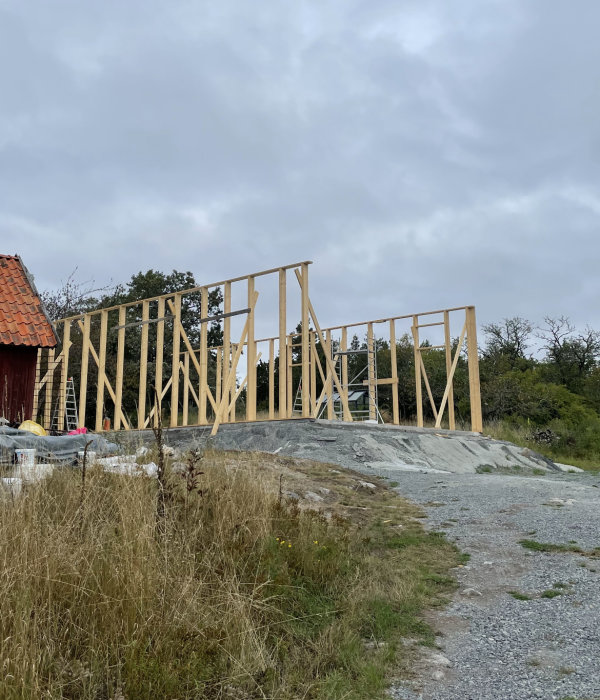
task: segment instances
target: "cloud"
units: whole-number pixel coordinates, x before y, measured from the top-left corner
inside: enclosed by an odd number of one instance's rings
[[[99,283],[125,280],[142,268],[191,269],[204,282],[304,259],[313,259],[311,292],[320,314],[329,324],[474,302],[483,322],[517,314],[537,320],[544,315],[568,314],[578,323],[600,326],[596,264],[598,258],[599,94],[600,47],[594,33],[600,19],[600,6],[590,0],[569,7],[556,3],[479,0],[409,2],[249,3],[239,0],[217,3],[170,2],[28,3],[6,0],[0,6],[0,238],[3,252],[20,252],[42,288],[57,285],[75,267]]]

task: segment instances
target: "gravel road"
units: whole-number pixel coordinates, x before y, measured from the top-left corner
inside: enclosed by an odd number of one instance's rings
[[[549,553],[529,550],[518,543],[523,540],[578,546],[586,552],[600,546],[600,477],[589,474],[555,474],[538,477],[486,474],[401,473],[395,477],[401,482],[396,491],[425,507],[429,527],[446,532],[471,559],[464,567],[457,569],[459,588],[450,606],[432,615],[430,622],[439,633],[437,650],[425,651],[414,681],[398,684],[390,693],[397,700],[524,700],[542,698],[546,700],[598,700],[600,696],[600,559],[570,552]],[[527,600],[516,599],[509,591],[528,596]]]

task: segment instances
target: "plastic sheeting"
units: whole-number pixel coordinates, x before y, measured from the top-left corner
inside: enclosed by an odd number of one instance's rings
[[[13,464],[15,460],[15,449],[36,449],[36,460],[57,463],[72,463],[76,461],[78,451],[84,450],[86,445],[91,439],[92,443],[88,449],[97,453],[97,455],[111,455],[120,452],[120,448],[99,435],[89,434],[54,436],[37,436],[26,431],[5,427],[0,427],[0,464],[5,465]]]

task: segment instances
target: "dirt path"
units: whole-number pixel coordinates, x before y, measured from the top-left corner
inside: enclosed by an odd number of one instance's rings
[[[554,475],[531,477],[490,474],[458,474],[404,473],[398,476],[398,492],[425,507],[430,527],[444,530],[471,558],[467,565],[457,570],[460,586],[450,606],[432,616],[431,623],[439,633],[437,654],[426,652],[415,682],[398,685],[391,694],[395,698],[434,700],[526,700],[530,698],[591,700],[600,698],[600,558],[569,552],[539,552],[522,547],[520,540],[560,544],[588,551],[600,546],[600,478],[590,475]],[[509,591],[527,599],[516,599]]]

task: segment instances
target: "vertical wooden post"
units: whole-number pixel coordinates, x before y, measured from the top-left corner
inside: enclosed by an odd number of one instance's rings
[[[328,420],[333,420],[335,416],[334,415],[333,388],[333,383],[331,373],[329,370],[327,361],[325,362],[326,370],[326,380],[325,393],[327,397],[327,408],[326,406]],[[329,329],[326,333],[326,344],[324,351],[328,357],[332,358],[332,335]]]
[[[173,322],[172,359],[172,369],[170,427],[176,427],[178,424],[179,394],[179,377],[180,369],[179,365],[180,361],[180,334],[179,325],[181,321],[181,294],[177,292],[174,296],[174,306],[175,312]]]
[[[317,372],[317,358],[316,335],[313,331],[309,334],[310,342],[310,396],[309,394],[310,402],[310,415],[314,417],[316,408],[317,394],[316,384]]]
[[[138,430],[144,427],[146,411],[147,376],[148,356],[149,330],[149,301],[142,301],[142,319],[141,334],[140,357],[139,387],[138,398]]]
[[[165,324],[164,320],[157,321],[156,342],[155,380],[155,394],[152,400],[158,402],[154,417],[154,426],[157,427],[160,413],[162,418],[162,388],[163,370],[164,348],[164,332]],[[157,308],[157,319],[164,319],[165,313],[165,298],[159,298]]]
[[[222,386],[226,385],[227,378],[231,367],[232,358],[231,335],[231,319],[227,316],[224,320],[223,337],[223,382]],[[227,314],[231,312],[231,282],[226,282],[224,286],[224,313]],[[228,422],[230,413],[227,410],[222,417],[222,422]],[[233,388],[230,392],[228,401],[230,401],[235,391],[235,382],[233,382]]]
[[[279,269],[279,342],[278,349],[279,353],[278,368],[278,382],[279,386],[278,397],[278,402],[279,418],[283,419],[287,417],[287,403],[286,399],[287,389],[287,366],[286,333],[287,316],[286,281],[286,269]]]
[[[376,399],[377,395],[376,388],[375,363],[376,361],[375,356],[376,348],[374,338],[373,327],[373,323],[368,323],[367,330],[367,365],[368,385],[369,407],[369,420],[377,420],[377,410]]]
[[[80,391],[78,417],[78,427],[81,428],[85,427],[86,415],[86,402],[89,358],[91,318],[90,314],[85,314],[83,322],[83,334],[81,354],[80,385]]]
[[[310,417],[310,397],[309,393],[310,371],[309,321],[309,292],[308,265],[304,262],[301,267],[301,331],[302,373],[301,377],[302,387],[302,417]]]
[[[313,307],[308,298],[309,312],[314,324],[316,333],[319,339],[320,343],[324,345],[326,341],[324,336],[321,330]],[[326,362],[328,371],[331,372],[332,378],[339,393],[342,393],[342,387],[331,358],[326,357]],[[344,415],[344,420],[351,422],[352,421],[352,417],[347,400],[345,398],[342,400]],[[299,282],[301,284],[301,276],[298,270],[296,270],[296,275]]]
[[[44,420],[44,428],[49,431],[51,427],[52,409],[52,398],[55,364],[55,348],[50,348],[48,352],[48,370],[49,374],[45,389]]]
[[[341,382],[346,401],[347,402],[349,394],[349,390],[348,383],[349,385],[348,368],[348,356],[344,354],[341,357]],[[345,354],[348,350],[347,333],[347,329],[344,325],[341,332],[341,340],[340,351]],[[340,407],[342,404],[342,398],[340,394]],[[341,413],[343,419],[343,410]]]
[[[418,330],[419,319],[417,315],[413,316],[412,336],[413,334],[414,352],[415,378],[416,399],[417,417],[417,423],[418,427],[423,427],[424,423],[423,418],[422,382],[420,354],[419,328]]]
[[[392,412],[393,424],[398,425],[399,423],[399,392],[397,366],[397,355],[395,328],[395,321],[390,319],[390,357],[392,386]]]
[[[123,388],[124,366],[125,330],[124,326],[126,322],[126,307],[122,305],[119,309],[118,325],[120,326],[118,331],[117,354],[116,384],[115,389],[115,402],[114,425],[114,430],[119,430],[121,426],[122,400]]]
[[[236,422],[236,401],[233,401],[234,396],[235,398],[237,383],[235,379],[228,385],[232,388],[229,389],[230,393],[230,399],[231,407],[229,415],[229,420],[232,424]],[[232,363],[234,357],[237,353],[238,345],[240,344],[235,343],[231,343]],[[232,370],[237,373],[237,368],[233,368],[233,363],[232,366]]]
[[[466,310],[467,344],[470,398],[471,416],[471,430],[475,432],[483,432],[480,388],[480,384],[478,354],[475,307],[469,306]]]
[[[215,393],[215,402],[220,405],[222,390],[223,364],[223,349],[220,347],[216,349],[216,364]]]
[[[37,351],[36,366],[35,374],[34,393],[34,398],[32,410],[32,415],[25,417],[37,422],[37,415],[39,407],[39,395],[40,387],[39,387],[41,371],[41,363],[43,350],[39,347]]]
[[[255,320],[253,304],[255,289],[255,281],[253,276],[248,277],[248,307],[252,309],[249,314],[249,319],[247,339],[247,376],[246,399],[246,421],[252,421],[256,420],[256,355],[255,330]]]
[[[269,342],[269,380],[268,403],[269,419],[272,420],[275,418],[275,371],[274,367],[275,363],[275,341],[272,337]]]
[[[201,425],[207,425],[207,397],[208,375],[208,345],[207,341],[208,335],[208,322],[201,323],[200,340],[200,364],[199,393],[199,400],[200,404],[199,409],[198,423]],[[201,290],[201,318],[208,318],[208,289],[204,286]]]
[[[183,406],[182,425],[187,427],[188,423],[189,383],[190,356],[187,350],[184,354],[183,386]]]
[[[293,369],[292,365],[293,361],[293,335],[288,335],[287,340],[286,352],[287,358],[287,417],[292,419],[293,413]]]
[[[452,364],[452,354],[450,330],[449,315],[449,311],[444,311],[444,326],[445,348],[445,353],[446,371],[447,383],[450,378],[450,372]],[[448,397],[448,408],[449,430],[455,430],[455,408],[454,403],[453,378],[450,382]]]
[[[211,436],[215,435],[222,419],[224,412],[228,410],[228,400],[236,381],[236,376],[239,359],[245,343],[250,322],[250,317],[248,316],[244,325],[236,351],[232,358],[231,369],[227,376],[224,389],[224,397],[221,402],[215,413],[215,418],[211,432]],[[251,312],[253,312],[258,298],[258,294],[254,293],[250,306]],[[238,395],[238,391],[236,391],[233,399],[230,405],[234,405]],[[247,380],[246,378],[240,387],[240,392]]]
[[[60,388],[58,410],[58,430],[64,430],[66,399],[66,388],[68,376],[68,369],[69,351],[71,343],[70,338],[70,334],[71,322],[67,320],[63,322],[62,362],[61,365],[61,373]]]
[[[99,351],[98,374],[96,401],[96,407],[95,428],[96,432],[100,432],[103,428],[104,408],[104,396],[106,377],[106,352],[107,336],[108,314],[107,310],[102,310],[100,316],[100,330]]]

